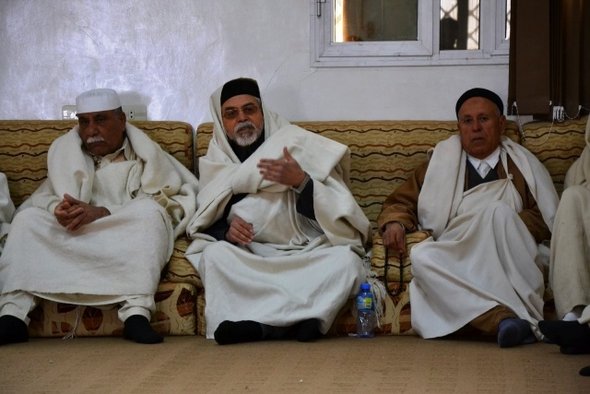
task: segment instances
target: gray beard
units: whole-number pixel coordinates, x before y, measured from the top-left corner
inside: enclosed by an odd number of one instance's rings
[[[248,121],[237,125],[234,129],[234,140],[236,144],[242,147],[246,147],[254,143],[262,133],[262,129],[256,127],[253,123]]]

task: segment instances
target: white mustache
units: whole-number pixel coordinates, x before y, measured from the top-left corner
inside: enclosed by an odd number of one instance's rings
[[[234,133],[238,133],[243,130],[246,129],[255,129],[255,125],[251,122],[250,121],[246,121],[237,125],[234,129]]]
[[[90,144],[100,142],[104,142],[105,140],[103,137],[99,136],[92,136],[94,137],[89,137],[86,141],[87,144]]]

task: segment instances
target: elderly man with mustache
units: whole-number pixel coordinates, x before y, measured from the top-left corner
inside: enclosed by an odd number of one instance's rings
[[[0,262],[0,344],[28,341],[28,315],[40,299],[79,305],[117,306],[119,318],[124,322],[124,338],[140,343],[159,343],[164,339],[150,326],[151,313],[155,311],[154,297],[162,268],[171,256],[175,237],[182,233],[196,209],[197,178],[143,132],[127,122],[117,93],[110,89],[94,89],[81,94],[76,99],[78,123],[71,131],[55,140],[49,148],[47,179],[20,208],[13,221]]]
[[[362,259],[371,226],[348,188],[349,160],[350,152],[346,146],[290,124],[262,103],[257,81],[247,78],[238,78],[228,82],[212,94],[210,103],[214,124],[213,138],[206,154],[199,162],[200,186],[198,199],[199,209],[189,226],[188,233],[194,240],[187,251],[187,257],[199,272],[205,288],[207,337],[223,344],[274,339],[296,339],[303,342],[315,340],[327,332],[338,312],[365,277]]]

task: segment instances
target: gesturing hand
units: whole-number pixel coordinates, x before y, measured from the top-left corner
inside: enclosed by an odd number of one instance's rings
[[[296,188],[305,180],[305,173],[296,160],[291,155],[285,146],[283,149],[283,159],[261,159],[257,165],[263,178],[263,179],[271,181]]]
[[[54,214],[58,222],[69,231],[75,231],[84,225],[92,222],[102,217],[110,215],[110,211],[106,208],[93,206],[77,199],[66,193],[63,200],[57,205],[54,211]]]

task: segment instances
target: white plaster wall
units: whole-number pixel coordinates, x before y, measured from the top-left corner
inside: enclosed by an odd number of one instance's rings
[[[62,104],[74,104],[78,92],[97,87],[112,87],[121,93],[124,104],[146,104],[149,120],[183,120],[195,125],[210,119],[208,101],[210,93],[227,80],[239,76],[250,76],[259,80],[264,101],[272,108],[292,120],[376,119],[454,119],[454,101],[463,91],[476,85],[494,89],[506,100],[508,80],[508,66],[407,67],[318,69],[310,67],[310,22],[314,11],[309,0],[0,0],[0,119],[60,119]]]

